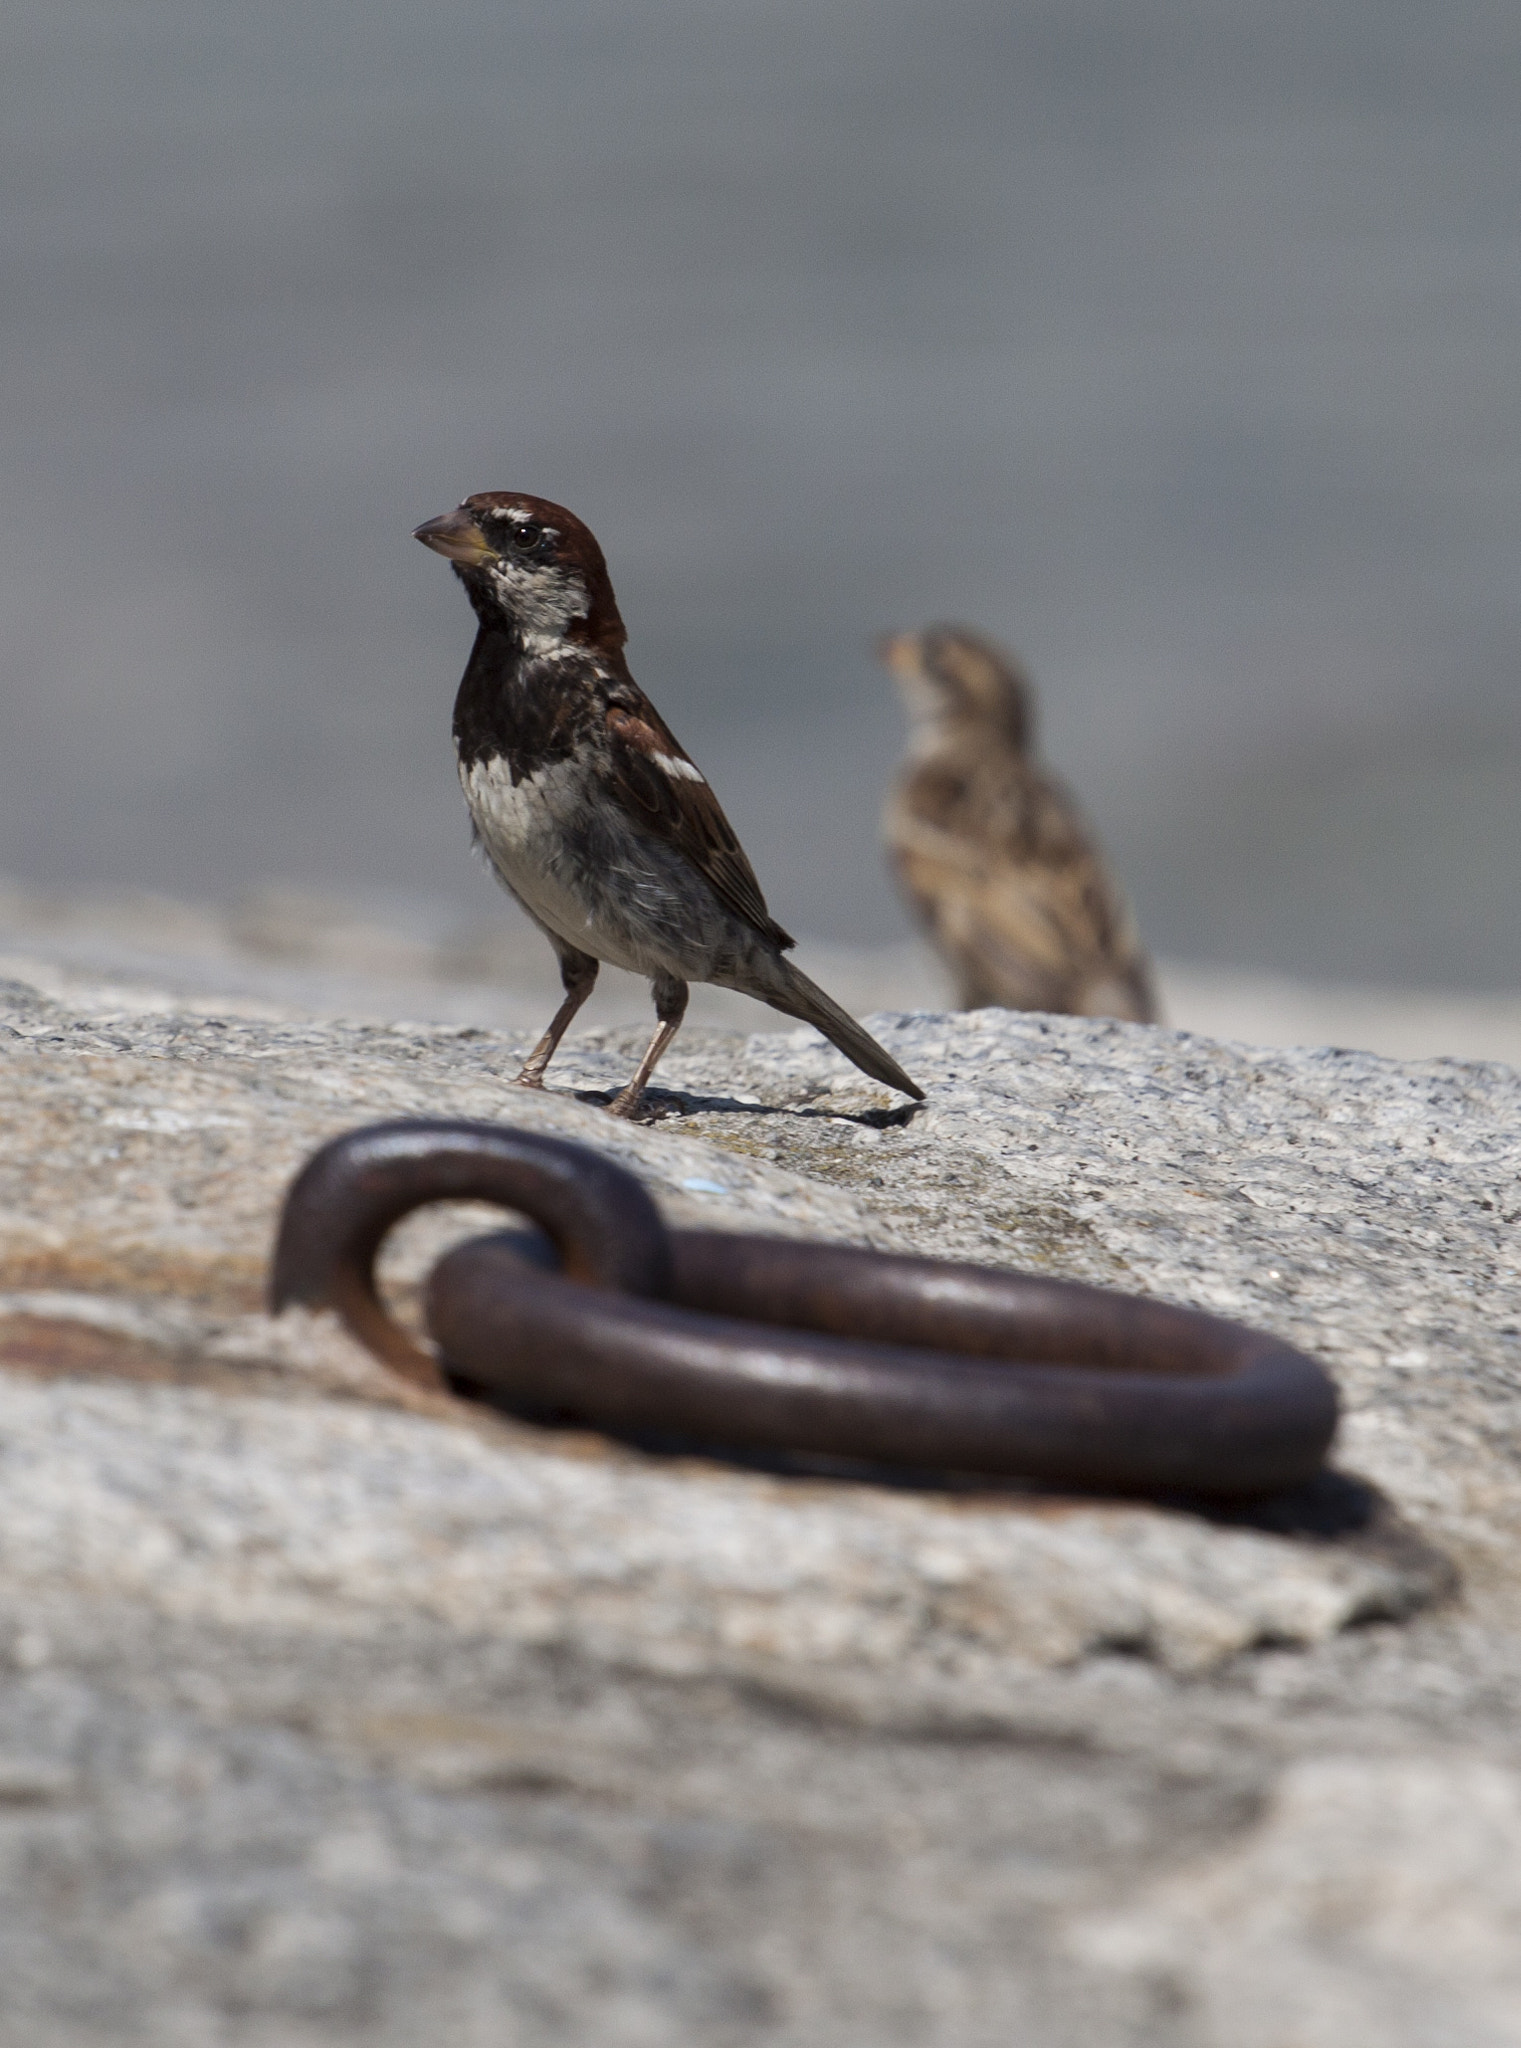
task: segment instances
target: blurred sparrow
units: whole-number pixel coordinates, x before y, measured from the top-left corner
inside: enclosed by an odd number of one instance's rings
[[[1154,1022],[1157,1012],[1149,965],[1121,895],[1067,792],[1032,759],[1032,689],[1010,656],[972,632],[944,625],[885,637],[878,652],[897,678],[914,726],[909,758],[885,805],[884,833],[899,884],[954,974],[962,1008],[1001,1007]]]
[[[516,1081],[535,1088],[604,962],[650,978],[658,1026],[637,1071],[610,1107],[631,1116],[682,1019],[694,979],[736,989],[816,1027],[865,1073],[919,1100],[923,1092],[860,1026],[783,956],[795,941],[771,918],[752,869],[711,788],[629,674],[623,652],[626,635],[598,542],[579,519],[556,504],[525,494],[487,491],[417,528],[415,537],[453,563],[480,627],[455,701],[453,727],[459,774],[477,839],[499,879],[544,933],[559,959],[565,998]]]

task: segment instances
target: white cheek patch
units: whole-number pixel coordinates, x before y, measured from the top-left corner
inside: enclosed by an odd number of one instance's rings
[[[589,594],[580,578],[562,571],[516,564],[507,559],[491,566],[488,573],[495,584],[505,610],[518,621],[527,637],[548,643],[560,637],[572,620],[586,616],[589,609]]]
[[[684,780],[705,785],[705,778],[692,762],[657,751],[650,757],[672,780]]]

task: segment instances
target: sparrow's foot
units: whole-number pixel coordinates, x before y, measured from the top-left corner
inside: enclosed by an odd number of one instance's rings
[[[627,1119],[636,1116],[642,1106],[644,1095],[643,1086],[635,1088],[632,1084],[623,1089],[607,1106],[608,1114]]]
[[[542,1091],[545,1085],[542,1072],[535,1072],[526,1066],[509,1084],[511,1086]]]

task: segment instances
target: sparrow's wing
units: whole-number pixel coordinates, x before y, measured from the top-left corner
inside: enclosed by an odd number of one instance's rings
[[[625,685],[610,704],[606,719],[614,796],[639,824],[672,844],[706,880],[721,904],[783,949],[796,943],[770,915],[753,870],[711,788],[649,701]]]
[[[1012,969],[1016,960],[1043,964],[1064,987],[1063,1009],[1078,1014],[1114,1014],[1145,1021],[1152,1013],[1130,921],[1101,868],[1089,861],[1063,869],[1031,869],[1004,875],[980,894],[971,949],[988,973]]]

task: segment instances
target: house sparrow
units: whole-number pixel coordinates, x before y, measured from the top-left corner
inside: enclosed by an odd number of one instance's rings
[[[909,761],[888,798],[883,821],[890,857],[903,891],[956,976],[959,1002],[966,1009],[992,1006],[1155,1022],[1157,1010],[1148,962],[1125,904],[1067,791],[1032,760],[1032,689],[1010,656],[969,630],[937,625],[923,632],[889,635],[879,645],[880,656],[896,676],[914,725]]]
[[[458,770],[476,837],[500,880],[547,937],[559,960],[565,998],[516,1081],[535,1089],[604,961],[650,978],[658,1026],[636,1073],[610,1106],[615,1114],[631,1116],[682,1019],[693,979],[736,989],[816,1027],[867,1074],[918,1100],[924,1093],[858,1024],[783,956],[795,942],[771,917],[752,869],[709,785],[630,675],[623,653],[626,636],[600,547],[586,526],[562,506],[525,494],[486,491],[414,530],[417,539],[452,562],[480,625],[455,702],[453,724]]]

